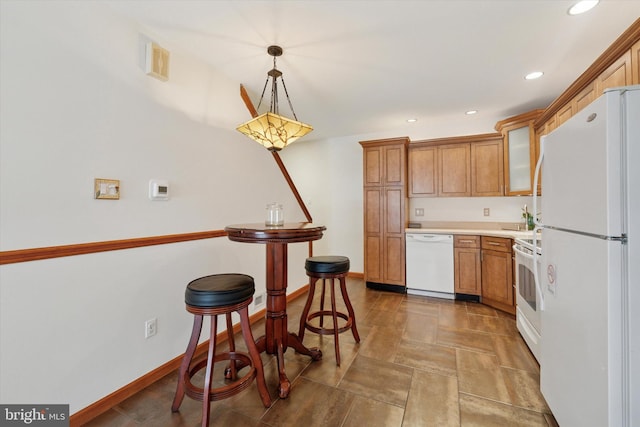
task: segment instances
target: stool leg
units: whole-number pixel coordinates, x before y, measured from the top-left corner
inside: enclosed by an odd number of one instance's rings
[[[320,304],[320,312],[324,311],[324,307],[325,293],[326,293],[325,288],[325,284],[326,280],[324,277],[322,280],[322,288]],[[319,325],[321,329],[323,326],[323,321],[324,317],[322,314],[319,319]]]
[[[331,278],[331,307],[332,311],[333,323],[334,336],[335,344],[334,342],[336,359],[337,366],[340,366],[339,338],[339,330],[337,316],[337,311],[335,295],[335,279]]]
[[[216,347],[217,323],[217,315],[211,315],[210,337],[207,358],[207,363],[203,393],[202,412],[202,427],[208,427],[209,424],[211,389],[212,377],[213,377],[214,359]]]
[[[300,319],[300,325],[299,329],[298,336],[301,342],[302,342],[306,328],[306,324],[308,315],[314,296],[316,283],[318,279],[314,277],[310,277],[310,285],[308,297]]]
[[[262,361],[251,331],[251,327],[248,315],[248,308],[244,307],[239,311],[241,324],[242,333],[255,369],[256,369],[256,378],[258,391],[264,406],[268,409],[271,405],[271,400],[266,383],[264,375],[264,371]]]
[[[185,353],[179,370],[177,387],[172,406],[172,412],[177,412],[183,400],[185,393],[185,385],[189,367],[197,346],[201,331],[203,320],[203,315],[195,315],[194,320],[191,337]]]
[[[229,349],[230,354],[234,354],[236,350],[234,337],[232,320],[231,313],[226,313],[227,335],[228,335]],[[237,380],[237,365],[235,360],[231,359],[228,367],[225,371],[225,378],[232,380]]]
[[[355,314],[348,295],[346,287],[346,278],[340,278],[340,285],[342,296],[348,311],[349,317],[352,323],[351,330],[355,340],[358,344],[360,341],[359,332],[357,331]]]

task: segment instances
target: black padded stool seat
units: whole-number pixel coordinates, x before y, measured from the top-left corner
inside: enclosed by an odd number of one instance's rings
[[[346,279],[350,266],[349,258],[344,256],[314,256],[306,259],[305,264],[306,272],[310,279],[308,297],[301,317],[298,337],[302,340],[306,329],[322,335],[333,335],[337,366],[340,366],[339,334],[346,331],[351,330],[356,342],[361,342],[357,329],[354,311],[349,299],[346,287]],[[322,278],[322,288],[320,300],[320,310],[309,314],[315,293],[316,282]],[[341,293],[348,312],[347,314],[338,311],[336,307],[335,292],[335,279],[339,281]],[[327,278],[330,280],[331,310],[324,310],[325,286]],[[330,328],[324,328],[324,316],[330,316],[334,322]],[[319,328],[310,321],[315,318],[319,318]],[[338,325],[338,317],[346,321],[342,326]]]
[[[211,307],[217,307],[237,304],[253,296],[255,289],[254,279],[250,276],[242,274],[219,274],[202,277],[191,282],[187,286],[185,293],[185,303],[191,306],[204,308]]]
[[[185,296],[186,310],[194,315],[194,322],[191,337],[181,364],[176,392],[172,406],[172,411],[177,413],[185,395],[202,402],[202,427],[209,425],[210,402],[230,397],[249,387],[255,378],[263,405],[267,408],[271,406],[271,399],[266,386],[261,358],[251,332],[248,313],[248,306],[253,300],[255,285],[252,277],[244,274],[220,274],[202,277],[191,282],[186,287]],[[211,321],[208,350],[205,358],[198,361],[192,362],[199,340],[204,316],[210,316]],[[217,315],[225,315],[229,345],[229,351],[216,355],[217,329]],[[231,314],[235,311],[240,315],[241,330],[249,353],[236,352]],[[224,371],[225,385],[216,388],[212,387],[215,362],[229,361],[228,367]],[[204,387],[198,387],[191,382],[191,378],[205,367]],[[245,367],[249,367],[248,371],[240,378],[237,373]]]
[[[308,272],[315,273],[326,273],[333,274],[348,273],[350,266],[350,261],[348,257],[342,256],[316,256],[307,258],[305,262],[305,268]]]

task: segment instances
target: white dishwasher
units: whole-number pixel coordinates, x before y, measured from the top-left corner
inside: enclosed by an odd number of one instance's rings
[[[408,294],[430,296],[450,299],[454,299],[454,264],[453,235],[442,234],[406,233],[406,281]]]

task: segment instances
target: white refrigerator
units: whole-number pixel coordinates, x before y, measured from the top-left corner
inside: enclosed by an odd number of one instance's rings
[[[537,285],[543,297],[541,316],[540,389],[560,427],[623,427],[640,426],[640,116],[640,86],[630,86],[607,91],[595,101],[541,140],[541,154],[536,171],[542,173],[542,203],[539,224],[543,241],[541,272]]]

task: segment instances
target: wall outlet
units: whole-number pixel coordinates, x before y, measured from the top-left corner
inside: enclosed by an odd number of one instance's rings
[[[157,318],[152,318],[154,319],[147,320],[145,323],[145,338],[149,338],[157,334]]]
[[[264,302],[264,294],[259,294],[254,297],[254,306],[259,306],[263,304]]]
[[[416,208],[415,211],[415,216],[424,216],[424,209],[422,208]]]
[[[484,208],[484,216],[490,216],[490,208]]]

